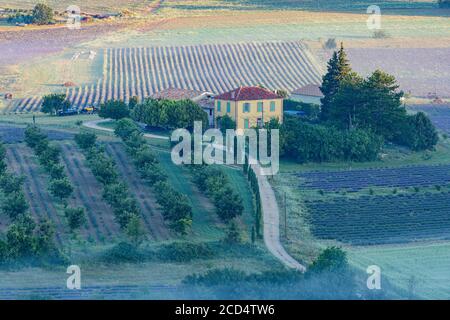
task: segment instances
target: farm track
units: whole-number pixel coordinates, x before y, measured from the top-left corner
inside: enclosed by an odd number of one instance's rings
[[[8,154],[7,159],[8,165],[16,174],[25,176],[24,191],[30,207],[30,211],[37,221],[44,219],[47,219],[55,224],[55,229],[56,239],[59,244],[62,244],[63,233],[65,229],[54,203],[54,201],[48,191],[46,178],[39,174],[39,170],[38,166],[31,157],[31,153],[26,147],[15,145],[8,148]]]
[[[129,159],[124,150],[122,145],[117,143],[109,143],[106,149],[107,153],[113,158],[118,168],[120,174],[127,184],[131,192],[135,195],[141,210],[144,223],[151,235],[153,240],[157,241],[169,239],[170,235],[169,231],[166,226],[159,207],[153,194],[153,192],[139,176],[139,174],[135,169],[134,164]]]
[[[120,233],[119,229],[113,215],[112,210],[103,200],[101,196],[102,187],[97,181],[90,170],[85,165],[84,155],[74,146],[67,144],[62,144],[62,159],[66,168],[68,175],[74,186],[75,203],[78,205],[82,204],[86,209],[88,220],[87,234],[94,239],[99,241],[106,240],[111,240]]]
[[[111,99],[120,99],[128,101],[130,97],[136,96],[141,100],[161,90],[173,87],[221,93],[243,85],[263,85],[271,89],[285,89],[291,91],[307,84],[320,84],[323,70],[305,45],[300,42],[251,42],[238,44],[213,44],[189,46],[178,46],[135,48],[106,48],[103,52],[103,78],[92,84],[81,87],[65,89],[67,96],[72,105],[79,109],[92,105],[97,105]],[[5,112],[33,112],[39,110],[42,100],[38,97],[30,97],[11,102]]]

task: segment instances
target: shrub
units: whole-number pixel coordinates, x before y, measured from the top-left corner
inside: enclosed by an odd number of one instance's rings
[[[157,253],[158,258],[163,261],[180,262],[187,262],[198,259],[208,259],[214,257],[214,252],[207,244],[201,243],[178,242],[174,242],[174,243],[167,245],[162,246]]]
[[[49,24],[53,22],[53,9],[46,5],[42,3],[39,3],[34,7],[32,15],[33,23],[35,23],[41,25],[45,24]]]
[[[84,132],[82,132],[75,135],[74,139],[77,144],[81,149],[86,150],[91,148],[95,146],[97,137],[94,133]]]
[[[144,255],[139,252],[136,247],[128,243],[124,242],[120,242],[112,248],[105,253],[102,258],[105,262],[114,264],[121,263],[136,263],[143,262],[145,259]]]
[[[70,182],[68,178],[64,177],[66,178],[52,180],[49,185],[49,189],[52,195],[62,200],[69,198],[73,192],[73,187]]]
[[[65,111],[71,107],[70,102],[66,99],[66,95],[62,94],[51,94],[43,97],[43,100],[41,108],[41,112],[51,114],[55,114],[59,111]]]
[[[77,208],[66,208],[64,211],[65,216],[67,220],[68,224],[69,227],[72,232],[82,227],[86,222],[86,216],[84,208],[79,207]]]
[[[14,220],[21,216],[25,214],[28,209],[28,203],[26,202],[24,194],[21,192],[12,192],[14,193],[7,194],[2,202],[1,207],[2,213],[10,217],[10,219]]]
[[[129,116],[129,110],[127,104],[122,101],[118,100],[110,100],[100,105],[99,116],[103,118],[110,118],[116,120],[118,120]]]

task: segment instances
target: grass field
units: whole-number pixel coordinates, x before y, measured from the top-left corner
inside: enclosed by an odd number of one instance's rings
[[[449,299],[448,283],[450,280],[450,272],[448,266],[450,262],[450,242],[444,242],[442,243],[422,243],[403,246],[384,246],[362,247],[351,247],[347,248],[350,260],[353,265],[364,270],[371,265],[377,265],[381,268],[382,280],[385,278],[395,285],[410,292],[411,291],[420,297],[426,299]]]

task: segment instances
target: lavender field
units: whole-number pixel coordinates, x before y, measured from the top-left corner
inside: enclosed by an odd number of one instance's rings
[[[89,105],[96,105],[109,99],[120,99],[126,101],[131,97],[136,96],[142,99],[156,92],[169,88],[181,88],[221,93],[243,85],[262,85],[271,89],[286,89],[291,91],[307,84],[320,84],[323,70],[305,45],[300,42],[278,42],[256,43],[247,43],[233,44],[159,47],[137,48],[117,48],[104,50],[103,78],[92,84],[77,88],[71,88],[66,91],[68,99],[72,104],[80,109]],[[6,112],[33,112],[39,110],[42,101],[40,97],[29,97],[16,101],[10,105]]]
[[[446,193],[417,194],[390,196],[365,196],[354,199],[341,198],[330,201],[304,201],[311,212],[311,222],[313,235],[321,239],[333,239],[355,245],[366,245],[396,243],[404,243],[422,240],[450,240],[450,194]]]
[[[440,185],[450,183],[450,165],[438,165],[436,166],[413,166],[397,168],[385,168],[356,170],[334,171],[322,171],[300,173],[296,175],[305,181],[299,186],[302,188],[326,191],[334,191],[345,190],[354,192],[371,187],[415,187]]]

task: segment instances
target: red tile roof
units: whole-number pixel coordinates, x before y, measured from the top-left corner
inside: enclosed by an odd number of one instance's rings
[[[259,87],[240,87],[233,90],[219,95],[214,98],[218,100],[237,101],[260,100],[278,99],[282,99],[281,97],[267,89]]]
[[[305,86],[300,88],[293,91],[292,94],[297,95],[302,95],[316,97],[323,97],[323,93],[321,91],[319,86],[314,84],[309,84]]]

